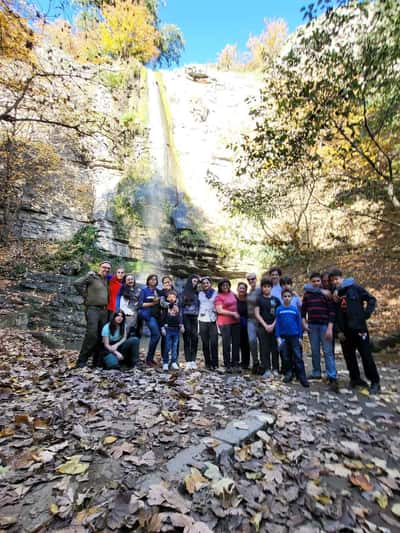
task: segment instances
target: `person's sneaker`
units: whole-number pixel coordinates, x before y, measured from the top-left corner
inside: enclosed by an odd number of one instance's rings
[[[242,372],[242,368],[239,366],[234,366],[232,369],[233,373],[241,374],[240,373]]]
[[[307,379],[301,379],[300,381],[301,385],[305,388],[309,388],[310,386],[310,385]]]
[[[233,371],[232,367],[226,367],[226,373],[232,373]]]
[[[192,369],[192,362],[188,361],[190,362],[186,362],[185,370],[187,371]]]
[[[337,379],[335,378],[330,378],[328,379],[330,387],[330,388],[333,392],[338,393],[339,391],[339,384]]]
[[[274,378],[279,378],[280,376],[280,374],[278,370],[274,370],[273,369],[272,374]]]
[[[320,375],[316,375],[318,376],[311,374],[307,376],[307,379],[310,380],[321,380],[322,378],[322,376]]]
[[[350,387],[353,388],[360,387],[364,387],[368,388],[368,383],[364,380],[360,378],[361,379],[351,380],[350,383]]]
[[[169,370],[169,366],[168,363],[164,363],[163,366],[163,371],[167,371]]]
[[[191,364],[191,368],[194,370],[195,370],[197,369],[197,365],[195,361],[194,360]]]
[[[290,373],[288,373],[284,375],[283,380],[284,383],[290,383],[292,380],[293,379],[293,375]]]
[[[378,382],[374,383],[372,383],[369,390],[370,394],[374,395],[375,394],[379,394],[381,391],[380,383]]]
[[[263,378],[267,380],[271,380],[272,379],[272,375],[271,371],[267,370],[266,370],[262,376]]]
[[[175,362],[174,361],[171,365],[171,368],[174,370],[179,370],[179,365]]]
[[[149,360],[150,361],[146,361],[146,366],[152,368],[153,368],[158,365],[153,361]]]

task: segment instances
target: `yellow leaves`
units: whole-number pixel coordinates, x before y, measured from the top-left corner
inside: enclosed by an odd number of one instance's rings
[[[253,515],[250,520],[250,523],[253,524],[256,530],[256,532],[258,532],[260,528],[260,525],[262,517],[262,513],[260,512],[258,512]]]
[[[32,65],[36,64],[36,58],[33,50],[36,40],[34,33],[27,23],[26,19],[13,10],[9,0],[1,0],[0,5],[0,58],[13,61],[20,61]]]
[[[56,468],[56,471],[63,474],[76,475],[84,473],[89,468],[89,464],[80,462],[80,455],[76,455],[71,457],[68,461]]]
[[[381,509],[386,509],[388,505],[388,496],[385,494],[380,493],[377,491],[373,493],[374,500],[376,501]]]
[[[224,477],[224,478],[214,481],[211,486],[213,491],[216,496],[223,497],[227,495],[231,495],[233,492],[235,488],[235,482],[232,478]]]
[[[56,515],[58,514],[59,510],[59,509],[56,503],[52,503],[50,506],[50,510],[51,514]]]
[[[15,432],[13,428],[9,427],[5,427],[1,430],[0,431],[0,438],[8,437],[14,435]]]
[[[101,47],[105,54],[125,59],[133,56],[144,63],[158,56],[159,51],[156,45],[159,35],[154,23],[154,18],[144,5],[139,5],[123,0],[117,0],[112,4],[103,6],[102,13],[104,21],[98,25],[98,30],[100,37]]]
[[[109,445],[114,443],[117,439],[117,437],[113,436],[108,436],[103,439],[103,444],[105,445]]]
[[[184,481],[186,489],[190,494],[192,494],[208,484],[208,481],[201,473],[197,468],[192,467],[190,473],[185,477]]]

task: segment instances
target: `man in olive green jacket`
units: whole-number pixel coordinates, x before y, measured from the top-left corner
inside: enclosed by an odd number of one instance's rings
[[[100,364],[99,355],[101,329],[107,321],[108,315],[107,309],[108,299],[108,280],[106,275],[110,273],[111,265],[109,262],[105,261],[100,264],[98,273],[90,272],[85,276],[77,280],[74,284],[75,289],[84,299],[86,320],[87,322],[85,336],[76,366],[79,368],[85,367],[91,354],[93,357],[93,366],[97,366]]]

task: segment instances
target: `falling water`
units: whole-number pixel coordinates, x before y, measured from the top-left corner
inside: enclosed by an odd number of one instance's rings
[[[151,178],[146,186],[145,197],[144,222],[147,230],[148,240],[145,244],[145,261],[152,264],[159,270],[162,266],[162,259],[160,235],[167,222],[166,218],[167,206],[170,201],[170,191],[172,180],[169,174],[169,150],[166,132],[164,113],[161,100],[159,88],[154,71],[148,69],[148,98],[149,120],[149,140],[151,171]]]

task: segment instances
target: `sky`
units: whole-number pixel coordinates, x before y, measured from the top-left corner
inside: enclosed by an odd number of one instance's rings
[[[264,27],[264,18],[273,19],[282,18],[287,21],[290,33],[303,22],[301,7],[308,4],[310,0],[166,0],[166,6],[160,8],[159,14],[161,21],[176,24],[183,32],[186,44],[185,51],[181,60],[181,65],[192,63],[215,63],[219,52],[223,49],[226,44],[237,44],[240,51],[246,51],[246,44],[249,34],[257,35],[261,33]]]

